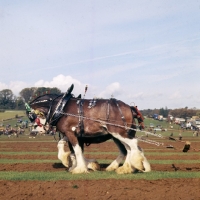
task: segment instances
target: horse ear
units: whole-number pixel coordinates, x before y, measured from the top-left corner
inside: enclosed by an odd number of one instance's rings
[[[77,97],[77,98],[81,98],[81,94],[80,93]]]
[[[74,87],[74,84],[72,84],[68,89],[67,93],[70,94],[71,94],[72,91]]]

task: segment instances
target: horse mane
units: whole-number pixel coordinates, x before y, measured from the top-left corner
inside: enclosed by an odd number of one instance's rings
[[[41,95],[32,100],[29,104],[31,105],[32,104],[36,103],[37,101],[48,100],[46,101],[51,101],[63,95],[64,94],[57,95],[59,94],[43,94],[45,95]]]

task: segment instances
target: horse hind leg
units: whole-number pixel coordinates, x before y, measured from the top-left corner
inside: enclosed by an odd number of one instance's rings
[[[106,169],[106,171],[113,171],[117,169],[122,161],[125,157],[127,155],[127,151],[123,144],[117,139],[113,137],[113,140],[117,146],[119,148],[120,152],[118,156]]]
[[[121,162],[124,158],[124,156],[120,151],[120,153],[116,159],[106,168],[106,171],[113,171],[117,169],[118,169],[119,166]]]
[[[128,174],[133,172],[133,168],[132,168],[130,160],[131,152],[130,147],[127,146],[129,145],[124,144],[125,148],[126,146],[127,153],[126,158],[123,165],[120,167],[116,169],[116,173],[119,174]]]
[[[117,173],[122,174],[126,173],[130,173],[134,172],[135,169],[140,171],[145,172],[150,171],[150,165],[144,155],[143,151],[139,148],[138,147],[137,143],[137,139],[133,138],[134,139],[124,138],[122,136],[115,134],[114,136],[121,141],[124,145],[127,151],[127,156],[125,161],[122,167],[119,167],[116,171]],[[144,168],[146,167],[147,169]]]
[[[131,164],[135,169],[137,172],[137,170],[143,172],[147,172],[151,171],[151,169],[150,165],[148,161],[144,155],[144,153],[142,149],[137,145],[137,139],[134,139],[132,142],[132,147],[130,160]]]
[[[150,164],[146,158],[145,156],[144,158],[143,165],[145,170],[142,172],[150,172],[151,171],[151,167]]]
[[[151,171],[151,167],[150,164],[147,159],[144,155],[144,153],[142,149],[138,146],[138,148],[140,151],[143,158],[143,162],[142,160],[144,168],[143,172],[150,172]]]

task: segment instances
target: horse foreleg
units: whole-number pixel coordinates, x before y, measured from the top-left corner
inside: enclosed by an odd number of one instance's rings
[[[75,168],[74,168],[70,171],[74,174],[84,173],[88,173],[89,172],[87,168],[87,164],[83,155],[81,147],[77,144],[74,146],[73,147],[75,153],[76,159],[76,163],[77,163]]]
[[[62,164],[66,167],[68,168],[72,166],[73,162],[72,164],[72,160],[70,156],[71,152],[66,152],[64,148],[64,147],[66,143],[66,141],[61,139],[58,143],[57,145],[58,151],[58,159],[61,160]]]

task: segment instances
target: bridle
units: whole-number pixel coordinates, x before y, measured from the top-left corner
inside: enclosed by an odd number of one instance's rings
[[[38,110],[41,112],[45,115],[46,120],[45,125],[50,122],[50,116],[52,111],[52,107],[55,100],[61,96],[63,95],[59,95],[55,97],[54,98],[50,98],[45,100],[40,100],[36,101],[39,97],[34,100],[34,102],[30,103],[30,106],[37,104],[43,103],[45,102],[49,103],[49,107],[47,113],[48,114],[44,114],[47,112],[42,109]]]

